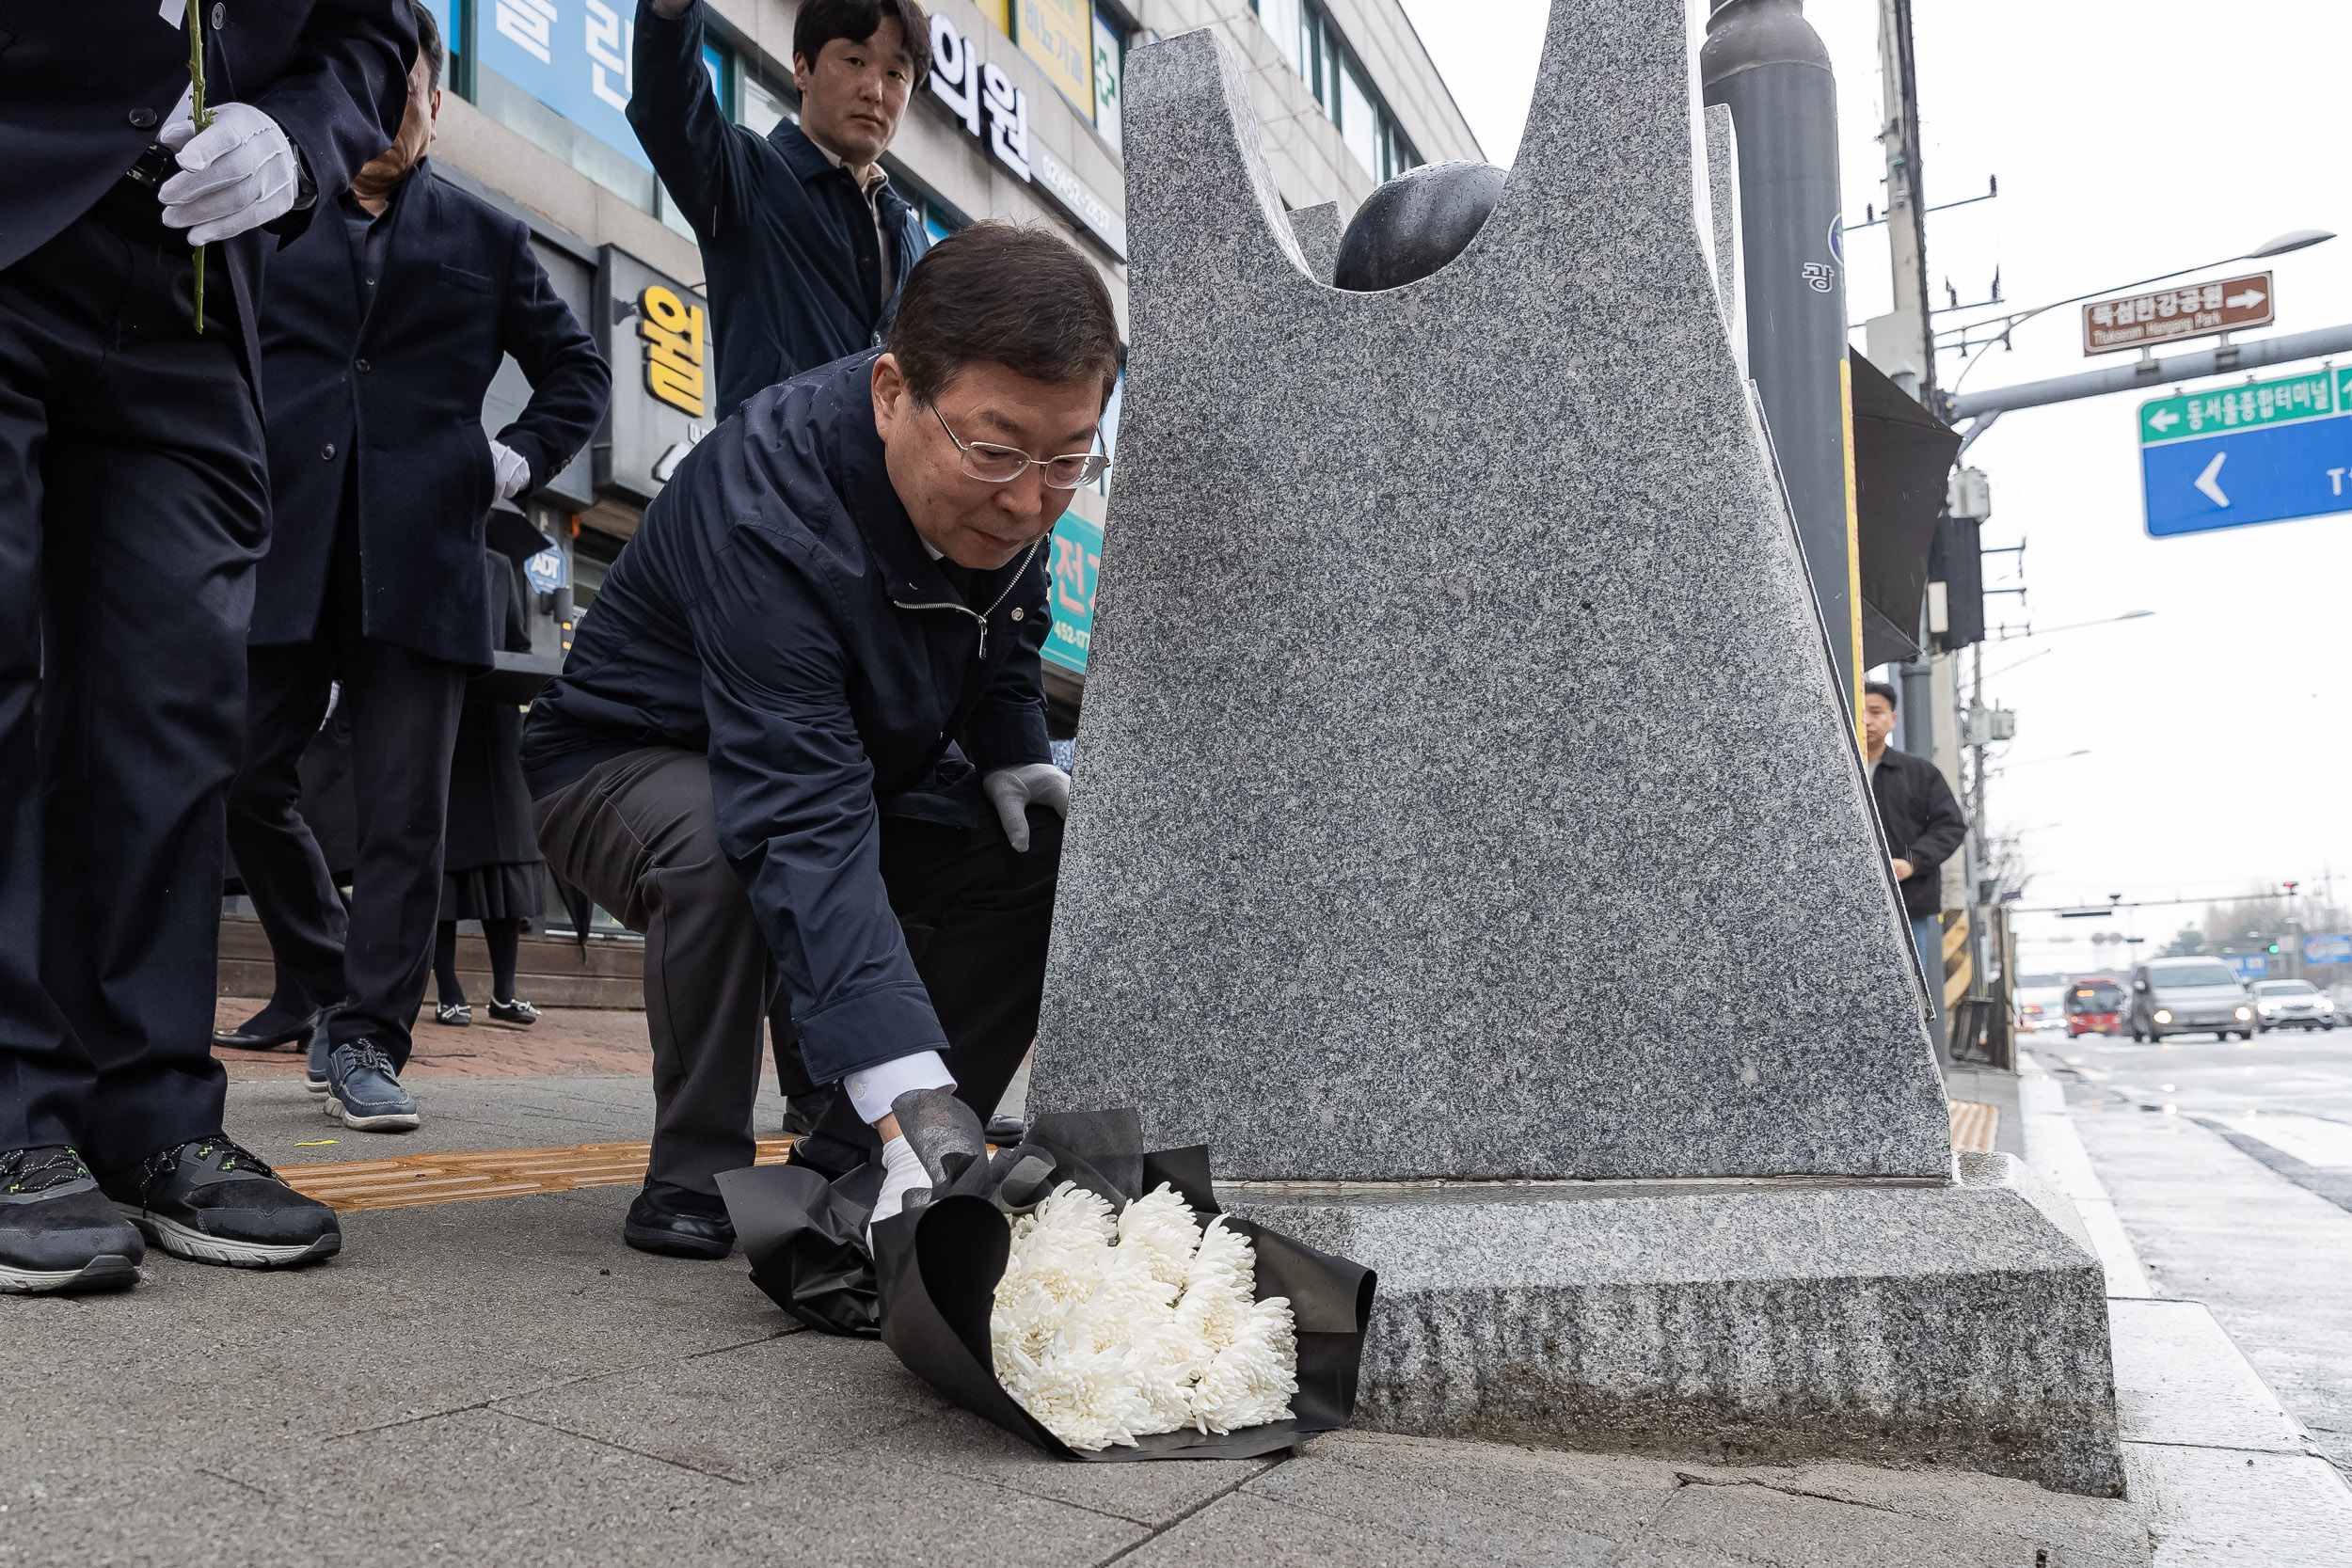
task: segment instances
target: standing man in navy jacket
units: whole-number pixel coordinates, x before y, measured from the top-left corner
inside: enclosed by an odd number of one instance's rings
[[[269,526],[256,357],[263,252],[305,226],[397,126],[414,37],[407,0],[221,0],[205,8],[209,129],[188,120],[189,43],[183,8],[149,0],[80,0],[0,8],[0,1291],[132,1284],[148,1237],[171,1253],[210,1262],[265,1267],[326,1257],[341,1244],[332,1211],[294,1193],[221,1132],[226,1079],[210,1054],[222,863],[220,800],[238,756],[252,571]],[[202,332],[195,324],[192,242],[209,247]]]
[[[805,371],[879,346],[900,286],[930,243],[920,216],[892,188],[878,161],[895,136],[914,85],[929,69],[930,24],[915,0],[806,0],[796,17],[793,42],[795,86],[802,98],[800,121],[783,120],[765,137],[724,119],[703,61],[700,0],[641,0],[635,30],[632,97],[627,113],[655,170],[695,230],[705,261],[719,380],[718,417],[723,420],[757,391]]]
[[[1089,261],[1050,234],[985,223],[941,242],[912,273],[885,352],[842,360],[760,393],[697,447],[649,509],[580,626],[563,675],[535,703],[523,743],[540,844],[554,869],[646,937],[647,1020],[654,1051],[657,1117],[648,1182],[629,1211],[624,1238],[645,1251],[723,1258],[735,1241],[714,1178],[752,1163],[761,1022],[780,978],[812,1079],[843,1086],[792,1158],[837,1175],[878,1154],[888,1174],[876,1212],[885,1216],[921,1175],[897,1123],[902,1096],[961,1100],[975,1141],[1037,1029],[1068,778],[1049,761],[1039,657],[1049,625],[1043,543],[1077,485],[1100,475],[1099,418],[1118,372],[1119,339],[1107,289]]]
[[[421,157],[434,134],[443,51],[430,14],[419,12],[420,45],[405,118],[392,145],[322,205],[317,223],[272,261],[262,343],[275,531],[260,577],[250,639],[246,757],[230,794],[230,842],[277,959],[326,1019],[296,1020],[311,1037],[310,1088],[327,1094],[326,1113],[359,1131],[407,1131],[420,1123],[416,1102],[401,1083],[438,923],[447,783],[466,679],[492,663],[493,610],[481,562],[490,503],[542,487],[586,445],[606,408],[610,374],[591,338],[556,294],[532,250],[527,225],[437,180]],[[299,756],[326,716],[331,683],[340,679],[352,721],[358,844],[348,919],[324,858],[296,808]],[[527,408],[492,441],[480,427],[483,399],[505,355],[513,355],[533,388]]]

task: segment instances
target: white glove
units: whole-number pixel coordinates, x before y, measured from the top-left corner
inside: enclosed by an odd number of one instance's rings
[[[1066,820],[1069,809],[1069,775],[1051,763],[1035,763],[991,772],[983,778],[982,788],[996,809],[1009,842],[1017,852],[1026,852],[1030,847],[1030,833],[1025,809],[1030,802],[1049,807]]]
[[[904,1136],[887,1140],[882,1146],[882,1158],[885,1173],[883,1182],[868,1222],[869,1226],[901,1213],[906,1195],[916,1189],[929,1189],[932,1183],[920,1160]]]
[[[492,438],[488,444],[493,465],[497,499],[510,499],[525,491],[530,485],[530,472],[528,463],[516,451]]]
[[[300,190],[299,158],[286,134],[267,114],[248,104],[234,103],[219,105],[213,124],[199,133],[189,119],[176,119],[162,130],[158,138],[178,154],[182,171],[166,181],[159,190],[167,226],[188,230],[191,245],[208,245],[256,229],[293,209]]]

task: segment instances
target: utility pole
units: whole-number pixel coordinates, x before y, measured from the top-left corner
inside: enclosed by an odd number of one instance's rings
[[[1924,223],[1927,209],[1923,182],[1911,0],[1879,0],[1879,35],[1884,118],[1880,138],[1886,167],[1887,215],[1894,308],[1867,325],[1867,351],[1871,360],[1932,411],[1939,402]],[[1971,804],[1969,832],[1961,857],[1944,866],[1943,907],[1948,924],[1956,911],[1968,937],[1970,994],[1982,996],[1989,952],[1968,913],[1985,876],[1982,751],[1973,779],[1964,774],[1958,668],[1954,655],[1931,648],[1902,668],[1904,709],[1918,718],[1904,728],[1906,744],[1934,761],[1957,798]],[[1943,975],[1930,966],[1939,1027],[1944,1016]],[[1922,628],[1923,645],[1935,628]]]

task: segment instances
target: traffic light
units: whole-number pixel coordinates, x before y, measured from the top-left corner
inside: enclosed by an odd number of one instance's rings
[[[2267,953],[2274,956],[2281,952],[2280,943],[2274,941],[2267,945]]]

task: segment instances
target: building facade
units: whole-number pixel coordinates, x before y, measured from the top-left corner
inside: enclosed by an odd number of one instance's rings
[[[937,237],[985,217],[1042,224],[1059,230],[1100,266],[1124,319],[1125,242],[1120,86],[1129,51],[1153,38],[1211,26],[1241,60],[1279,190],[1293,208],[1336,200],[1344,217],[1383,180],[1420,163],[1481,157],[1475,140],[1395,0],[933,0],[928,65],[884,166]],[[602,341],[614,370],[613,412],[596,445],[533,502],[531,522],[555,545],[528,564],[537,652],[559,656],[612,561],[679,459],[710,426],[711,341],[696,243],[653,174],[627,121],[635,0],[417,0],[439,19],[452,54],[435,166],[441,175],[527,219],[556,287]],[[706,0],[706,62],[728,116],[763,133],[795,109],[790,59],[794,0]],[[1046,654],[1057,733],[1066,733],[1081,699],[1094,580],[1116,487],[1115,472],[1102,489],[1079,492],[1053,544],[1056,627]],[[518,407],[526,388],[510,362],[484,415],[494,430]],[[1115,451],[1117,399],[1105,428]]]

